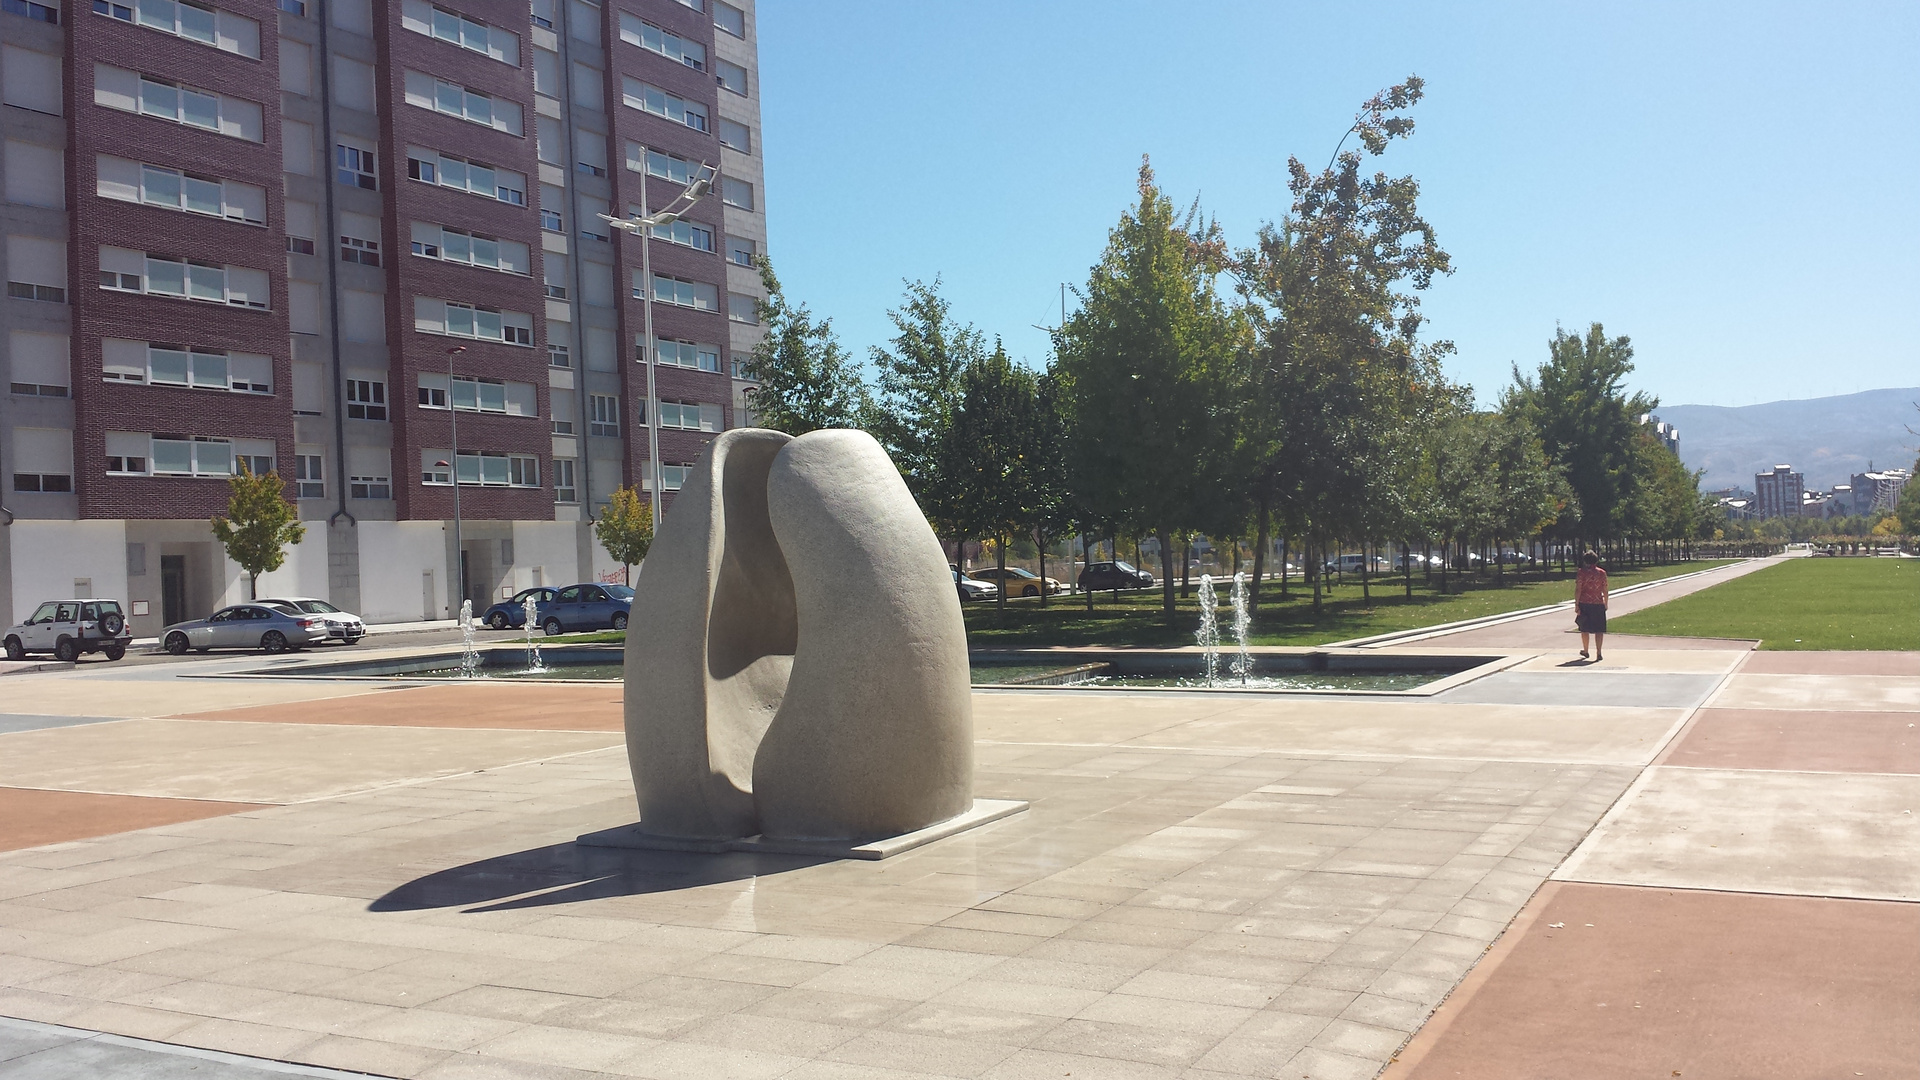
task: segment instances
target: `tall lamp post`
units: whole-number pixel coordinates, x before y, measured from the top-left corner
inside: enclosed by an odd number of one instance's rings
[[[463,545],[458,470],[457,413],[453,388],[454,362],[456,357],[466,351],[465,346],[453,346],[447,350],[447,373],[449,377],[447,396],[451,428],[450,443],[450,475],[453,482],[454,508],[454,538],[455,546],[453,579],[461,600],[465,600],[467,586]],[[457,605],[450,602],[450,613],[459,611]]]
[[[658,212],[649,213],[647,206],[646,173],[642,171],[640,216],[623,219],[604,214],[596,215],[614,227],[641,236],[643,290],[643,339],[645,344],[648,430],[650,506],[656,529],[660,519],[663,472],[660,461],[659,436],[659,411],[655,373],[657,365],[657,343],[653,327],[654,284],[650,261],[650,236],[653,228],[679,220],[710,190],[715,170],[703,163],[699,174],[672,200]],[[642,146],[639,150],[644,167],[649,148]]]

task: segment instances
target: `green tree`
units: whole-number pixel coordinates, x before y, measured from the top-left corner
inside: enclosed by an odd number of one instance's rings
[[[260,574],[279,569],[285,563],[285,546],[302,542],[306,529],[298,520],[297,507],[284,496],[285,486],[275,471],[256,476],[243,459],[239,472],[229,477],[230,495],[226,515],[212,517],[210,524],[214,537],[224,546],[227,556],[249,574],[250,598],[257,598],[257,580]]]
[[[1029,519],[1028,502],[1034,490],[1039,417],[1036,379],[1031,371],[1013,364],[998,339],[990,353],[967,364],[959,381],[959,404],[954,411],[940,469],[953,498],[957,539],[994,538],[997,563],[1004,572],[1007,544]],[[1003,611],[1007,593],[1003,572],[997,602]]]
[[[1439,364],[1453,348],[1448,342],[1421,343],[1420,292],[1452,266],[1418,207],[1419,184],[1411,176],[1361,175],[1364,157],[1383,155],[1393,140],[1411,135],[1415,122],[1404,113],[1423,97],[1424,81],[1412,76],[1366,101],[1346,134],[1358,136],[1363,149],[1337,150],[1327,168],[1312,173],[1297,157],[1289,159],[1290,212],[1280,224],[1262,227],[1254,246],[1235,255],[1240,287],[1256,303],[1261,341],[1254,357],[1243,425],[1253,481],[1257,581],[1276,518],[1286,535],[1305,534],[1316,609],[1321,599],[1315,551],[1331,540],[1404,525],[1415,513],[1403,499],[1420,471],[1420,427],[1449,392]]]
[[[829,318],[815,321],[808,308],[787,299],[769,260],[763,255],[756,261],[767,296],[756,305],[766,334],[747,358],[745,376],[759,384],[748,393],[755,424],[797,435],[820,428],[861,427],[869,410],[868,394],[858,368],[836,339]]]
[[[1051,368],[1036,379],[1033,452],[1025,523],[1031,530],[1038,550],[1040,574],[1045,579],[1048,547],[1059,539],[1070,535],[1080,520],[1069,482],[1071,474],[1068,457],[1073,442],[1059,378]],[[1048,605],[1049,597],[1043,586],[1040,603],[1044,607]]]
[[[1160,541],[1164,614],[1174,616],[1173,535],[1196,524],[1202,507],[1236,479],[1222,468],[1235,444],[1235,381],[1246,334],[1246,320],[1215,287],[1221,264],[1218,226],[1197,225],[1195,210],[1179,223],[1171,202],[1156,186],[1150,164],[1143,158],[1137,181],[1139,201],[1110,233],[1107,247],[1082,293],[1082,306],[1055,334],[1056,366],[1077,437],[1073,456],[1077,487],[1094,516],[1135,534],[1151,531]]]
[[[633,487],[620,487],[614,491],[594,526],[596,537],[608,554],[622,564],[627,582],[631,584],[631,566],[643,562],[647,555],[654,535],[654,522],[650,501],[642,498]]]
[[[898,332],[885,347],[873,347],[870,356],[876,375],[877,391],[867,427],[889,452],[922,509],[939,532],[952,534],[962,514],[954,489],[941,467],[950,456],[948,441],[959,397],[962,372],[985,354],[983,335],[970,325],[960,325],[951,318],[949,302],[939,295],[939,279],[932,283],[908,282],[903,303],[888,313]]]
[[[1635,457],[1635,440],[1640,427],[1639,418],[1657,407],[1655,398],[1625,390],[1625,378],[1633,370],[1631,341],[1625,336],[1609,338],[1601,323],[1595,321],[1581,337],[1557,328],[1549,349],[1549,357],[1531,377],[1514,368],[1514,384],[1503,397],[1502,410],[1525,420],[1540,434],[1550,459],[1563,470],[1577,512],[1555,533],[1565,539],[1592,542],[1621,535],[1632,520],[1634,495],[1640,480]]]

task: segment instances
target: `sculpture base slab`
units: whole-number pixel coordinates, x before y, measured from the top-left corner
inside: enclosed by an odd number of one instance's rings
[[[671,837],[644,832],[638,823],[579,835],[575,842],[581,846],[705,853],[748,852],[818,856],[827,858],[879,860],[1026,810],[1029,804],[1025,801],[976,799],[968,811],[913,832],[868,841],[779,839],[756,836],[726,840],[702,840]]]

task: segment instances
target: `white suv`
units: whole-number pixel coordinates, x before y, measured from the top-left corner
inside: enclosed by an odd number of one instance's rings
[[[6,658],[19,661],[32,652],[51,652],[58,661],[73,662],[83,653],[103,652],[109,661],[117,661],[123,657],[132,637],[120,602],[110,599],[78,599],[44,602],[28,620],[7,630],[4,639]]]

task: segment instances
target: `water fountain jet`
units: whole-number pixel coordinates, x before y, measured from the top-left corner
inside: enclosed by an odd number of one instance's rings
[[[459,616],[459,622],[463,643],[463,654],[460,667],[461,677],[470,679],[478,677],[480,658],[475,645],[472,611],[473,606],[470,598],[462,601]]]
[[[1196,634],[1197,641],[1204,651],[1204,677],[1206,686],[1212,687],[1217,680],[1219,657],[1219,632],[1216,609],[1217,603],[1211,575],[1201,574],[1198,596],[1200,611],[1200,624]]]
[[[1251,671],[1251,659],[1248,644],[1248,635],[1250,628],[1250,614],[1248,604],[1248,589],[1245,572],[1235,571],[1231,596],[1233,614],[1232,629],[1237,648],[1237,655],[1230,669],[1239,678],[1242,685],[1247,685]]]
[[[540,673],[545,671],[539,647],[534,638],[534,632],[537,621],[537,605],[534,593],[530,593],[523,599],[523,611],[527,650],[527,673],[532,674]]]

